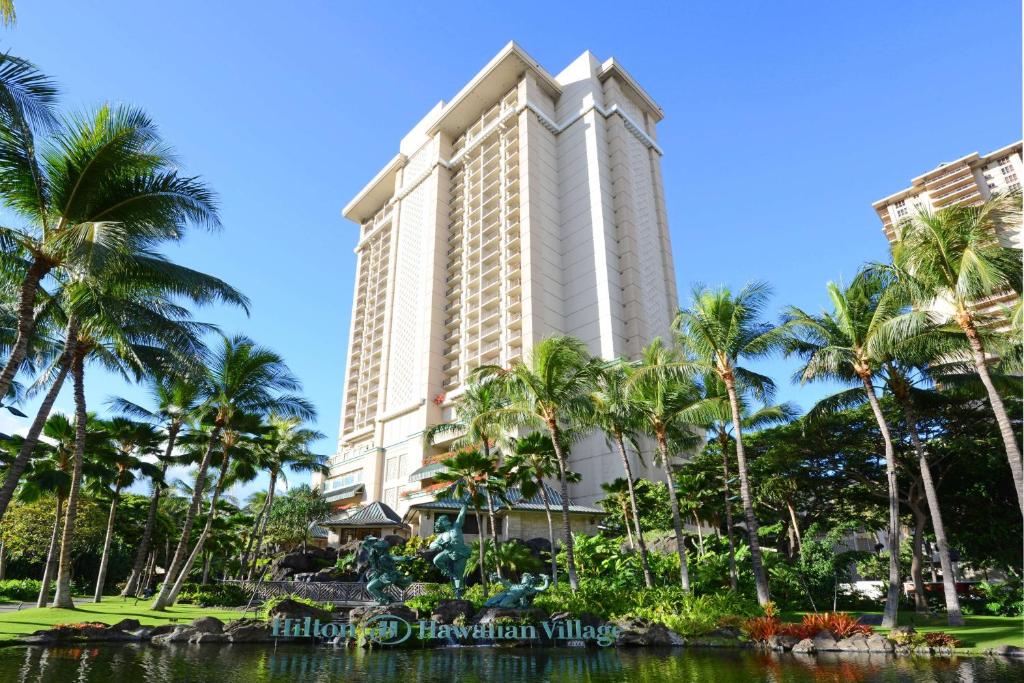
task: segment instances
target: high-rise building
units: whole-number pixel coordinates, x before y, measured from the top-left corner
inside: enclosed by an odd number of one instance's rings
[[[511,42],[449,102],[440,102],[400,141],[398,153],[343,210],[344,216],[359,225],[358,260],[339,439],[322,489],[339,506],[381,501],[401,514],[433,499],[432,478],[450,442],[425,447],[421,439],[425,427],[452,419],[452,407],[473,368],[485,364],[510,364],[526,357],[535,343],[557,333],[581,338],[593,354],[606,358],[636,355],[654,336],[667,337],[678,305],[665,210],[656,127],[664,115],[656,103],[613,58],[601,62],[587,51],[554,77]],[[599,435],[574,445],[570,467],[584,475],[571,494],[583,515],[601,495],[600,483],[622,476],[621,463]],[[635,463],[639,475],[658,478],[650,457]]]
[[[1022,142],[1017,142],[983,156],[975,152],[939,166],[913,179],[909,187],[873,203],[873,207],[881,220],[885,234],[891,245],[898,239],[898,224],[922,212],[932,212],[954,204],[981,203],[996,194],[1021,190],[1021,180],[1024,176],[1024,163],[1022,159]],[[1008,291],[976,303],[982,313],[992,313],[1016,303],[1016,293]],[[1020,226],[1011,231],[997,236],[1003,245],[1020,249],[1022,245]]]

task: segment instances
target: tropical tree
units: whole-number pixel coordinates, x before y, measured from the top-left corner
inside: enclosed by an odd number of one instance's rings
[[[622,482],[629,505],[623,508],[624,514],[628,509],[632,513],[623,517],[631,547],[633,546],[633,533],[635,533],[645,584],[648,588],[653,587],[654,582],[649,563],[648,552],[639,517],[633,472],[626,446],[626,440],[632,441],[639,458],[640,449],[635,442],[635,436],[643,417],[630,397],[628,381],[632,370],[631,364],[622,360],[616,360],[605,364],[597,376],[596,390],[590,395],[594,405],[591,415],[594,426],[598,427],[617,451],[621,459],[625,476],[614,481]],[[630,533],[630,522],[634,530]]]
[[[569,506],[568,471],[566,429],[572,422],[585,423],[592,406],[590,399],[598,369],[597,362],[591,358],[582,341],[568,336],[553,336],[538,343],[532,350],[528,363],[518,362],[508,368],[492,365],[482,366],[473,372],[476,377],[493,379],[499,382],[500,390],[508,401],[507,405],[493,411],[497,422],[508,428],[527,426],[546,429],[554,447],[558,464],[562,503],[563,543],[570,586],[573,591],[578,590],[578,580],[575,566]]]
[[[897,280],[917,305],[930,311],[939,324],[953,323],[966,338],[975,369],[984,387],[999,427],[1022,513],[1024,515],[1024,466],[1017,434],[989,370],[993,360],[985,345],[985,329],[1001,321],[982,313],[975,304],[995,294],[1013,290],[1020,296],[1022,273],[1021,250],[1002,246],[996,236],[1018,230],[1021,224],[1021,193],[1011,193],[997,196],[978,205],[956,204],[931,213],[924,212],[898,226],[898,239],[892,246],[893,267]]]
[[[331,514],[331,505],[317,489],[311,489],[308,485],[304,484],[292,489],[277,499],[274,506],[270,511],[271,523],[276,527],[280,527],[289,530],[289,536],[301,539],[301,546],[304,553],[307,547],[310,531],[313,526],[325,520]]]
[[[212,422],[211,433],[198,467],[190,503],[185,515],[179,540],[166,574],[167,579],[153,603],[152,610],[163,610],[169,604],[172,584],[186,559],[194,520],[202,500],[205,479],[220,433],[237,412],[261,415],[275,414],[311,419],[315,416],[315,410],[305,399],[293,393],[301,388],[301,384],[288,369],[282,358],[274,352],[241,335],[230,338],[224,337],[208,362],[200,382],[200,399]]]
[[[496,467],[495,459],[475,450],[461,450],[442,462],[447,471],[437,473],[434,478],[439,482],[452,484],[449,488],[449,497],[456,500],[464,499],[474,512],[478,527],[478,534],[481,541],[487,541],[488,532],[481,516],[481,506],[485,505],[485,492],[489,476],[494,474]],[[479,556],[477,566],[480,570],[480,576],[484,594],[488,595],[488,577],[486,572],[484,555],[485,543],[479,543],[478,548]]]
[[[771,289],[764,283],[756,282],[747,285],[735,295],[727,288],[710,289],[700,285],[694,287],[691,306],[680,311],[674,323],[681,346],[696,359],[700,374],[713,373],[725,386],[731,414],[740,484],[740,493],[758,600],[762,607],[770,601],[769,587],[758,536],[758,523],[754,512],[746,456],[743,445],[741,393],[745,387],[759,401],[770,402],[775,386],[771,379],[741,366],[741,361],[769,356],[779,348],[781,330],[761,320]]]
[[[882,278],[861,272],[847,288],[830,282],[827,288],[833,311],[813,316],[795,307],[788,307],[784,314],[787,336],[785,343],[787,354],[799,355],[805,363],[794,376],[800,382],[828,380],[861,386],[821,400],[809,413],[810,418],[848,403],[850,393],[862,394],[869,403],[883,440],[888,494],[888,512],[887,545],[890,550],[888,588],[883,620],[883,626],[894,627],[896,623],[901,580],[899,562],[899,495],[893,439],[874,386],[874,379],[882,369],[877,349],[885,338],[891,338],[897,325],[893,323],[903,310],[901,300]]]

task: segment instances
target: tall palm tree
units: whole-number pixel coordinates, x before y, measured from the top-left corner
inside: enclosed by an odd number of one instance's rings
[[[518,486],[524,498],[529,499],[539,494],[545,511],[548,529],[552,582],[558,584],[557,549],[550,502],[546,480],[559,477],[558,458],[549,435],[536,431],[514,440],[512,447],[512,454],[507,457],[502,468],[502,473],[511,485]],[[566,478],[570,483],[579,481],[580,477],[576,472],[566,471]]]
[[[983,331],[995,321],[977,311],[975,303],[995,294],[1011,290],[1020,295],[1022,273],[1021,250],[1002,246],[996,238],[997,234],[1018,229],[1021,224],[1021,194],[1013,193],[997,196],[979,205],[953,205],[932,213],[922,213],[898,226],[898,239],[892,247],[893,267],[899,281],[919,307],[927,308],[943,323],[953,323],[966,338],[976,372],[984,386],[999,427],[1022,513],[1024,515],[1024,466],[1017,434],[988,368],[992,360],[986,349]]]
[[[159,468],[142,459],[154,455],[159,451],[160,435],[152,425],[133,421],[123,417],[115,417],[103,423],[113,447],[109,450],[110,456],[104,464],[113,465],[113,487],[111,491],[104,485],[104,492],[110,495],[110,505],[106,530],[94,595],[94,602],[101,602],[105,583],[117,509],[123,489],[132,485],[135,480],[135,472],[140,472],[154,479],[160,475]]]
[[[155,124],[139,109],[102,106],[88,115],[65,118],[38,150],[34,133],[21,116],[0,117],[0,201],[27,222],[27,229],[1,228],[0,239],[10,254],[15,248],[24,259],[18,306],[16,340],[0,373],[0,396],[5,395],[27,351],[36,322],[35,307],[45,277],[78,275],[110,260],[129,258],[137,252],[145,252],[162,242],[181,239],[190,224],[215,228],[219,226],[214,195],[200,180],[180,174],[176,158],[160,137]],[[25,100],[39,102],[39,112],[48,112],[53,101],[37,90],[35,97],[30,97],[31,89],[24,90]],[[10,60],[0,64],[0,82],[5,68],[16,68]],[[31,78],[31,71],[23,73],[23,78]],[[0,105],[5,100],[0,86]]]
[[[303,398],[292,393],[300,389],[301,385],[278,354],[255,343],[247,337],[237,335],[232,338],[225,337],[208,362],[204,376],[200,378],[200,398],[212,420],[212,428],[208,444],[200,461],[190,504],[186,512],[179,540],[166,574],[166,579],[152,606],[153,610],[163,610],[169,603],[173,582],[186,559],[194,520],[202,500],[205,479],[220,433],[237,412],[261,415],[276,414],[311,419],[315,416],[315,409]]]
[[[457,500],[464,498],[473,509],[478,527],[479,540],[478,547],[478,567],[485,597],[488,593],[488,582],[485,561],[485,548],[488,534],[481,515],[481,507],[486,499],[485,492],[489,476],[493,474],[496,468],[496,461],[491,457],[485,456],[481,451],[463,450],[456,453],[453,457],[443,460],[446,471],[437,473],[435,477],[438,481],[450,483],[449,497]]]
[[[630,550],[635,552],[637,548],[631,528],[631,521],[634,515],[631,506],[629,493],[633,482],[627,482],[624,478],[619,477],[613,480],[601,483],[600,487],[604,493],[604,499],[618,507],[623,519],[623,526],[626,531],[627,540]]]
[[[680,355],[657,338],[643,349],[642,357],[630,381],[630,393],[633,402],[642,417],[644,431],[654,438],[657,450],[657,459],[665,474],[678,556],[680,561],[680,583],[684,591],[691,590],[680,506],[676,490],[673,441],[682,436],[684,431],[696,423],[692,421],[693,408],[698,399],[696,388],[689,380]]]
[[[310,450],[312,444],[325,436],[319,431],[300,427],[302,421],[295,417],[287,418],[272,414],[266,420],[267,431],[256,446],[256,457],[260,467],[270,473],[266,495],[257,515],[253,528],[255,532],[249,535],[249,540],[241,559],[241,573],[252,576],[262,552],[263,541],[269,521],[269,513],[273,503],[278,478],[287,480],[287,471],[308,473],[317,472],[324,474],[328,471],[325,456],[314,453]],[[251,567],[247,564],[255,543]]]
[[[576,592],[578,586],[569,508],[568,470],[565,431],[571,421],[581,424],[592,408],[590,397],[598,370],[598,364],[589,354],[582,341],[568,336],[554,336],[543,340],[534,347],[527,363],[518,362],[507,368],[492,365],[479,367],[474,373],[476,377],[493,379],[499,382],[499,388],[508,401],[507,405],[493,411],[497,423],[509,428],[528,426],[546,429],[556,451],[562,500],[563,543],[566,553],[567,572],[571,589]]]
[[[633,441],[642,417],[630,397],[628,381],[633,367],[627,361],[615,360],[604,365],[597,377],[597,388],[591,395],[594,406],[592,417],[595,426],[602,430],[610,444],[614,445],[621,459],[625,476],[622,480],[629,503],[628,508],[632,515],[622,517],[632,545],[634,532],[646,587],[653,587],[654,583],[649,563],[647,546],[643,535],[636,498],[634,478],[626,446],[626,440]],[[630,523],[634,529],[630,533]],[[639,455],[640,449],[634,448]]]
[[[141,582],[150,548],[167,470],[173,460],[174,451],[180,433],[192,420],[199,406],[199,388],[198,383],[187,377],[171,375],[163,378],[151,378],[149,385],[150,399],[154,409],[149,409],[123,398],[114,398],[109,403],[112,409],[124,415],[163,426],[164,448],[160,461],[159,477],[152,478],[151,497],[143,533],[138,545],[131,572],[121,595],[123,597],[134,595]]]
[[[742,387],[748,387],[758,400],[769,402],[774,390],[773,380],[739,365],[742,361],[769,356],[779,348],[781,331],[762,319],[771,290],[766,283],[755,282],[747,285],[735,295],[727,288],[710,289],[700,285],[694,288],[690,307],[680,311],[674,323],[681,346],[696,358],[703,374],[712,373],[724,383],[730,407],[740,483],[740,493],[758,600],[762,606],[770,602],[770,592],[758,536],[758,523],[754,513],[742,433],[742,411],[740,397]]]
[[[871,408],[883,440],[889,508],[887,543],[890,554],[888,588],[882,626],[891,628],[896,625],[900,588],[899,547],[899,494],[894,447],[888,423],[875,390],[874,379],[881,370],[880,359],[876,352],[880,340],[891,334],[892,322],[903,311],[900,300],[884,280],[869,273],[862,273],[846,288],[830,282],[827,289],[834,310],[813,316],[795,307],[788,307],[784,314],[787,337],[785,344],[787,354],[799,355],[806,363],[794,376],[801,382],[826,380],[861,385],[855,391],[863,393]],[[848,400],[846,391],[818,402],[809,414],[811,418]]]

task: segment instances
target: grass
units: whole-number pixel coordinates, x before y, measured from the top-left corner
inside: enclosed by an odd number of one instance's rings
[[[898,620],[900,625],[912,625],[920,633],[939,631],[947,633],[962,641],[962,650],[976,653],[1005,644],[1013,645],[1024,648],[1024,617],[976,616],[965,616],[966,626],[954,627],[949,626],[944,615],[925,617],[904,610],[900,612]],[[800,612],[786,612],[780,616],[787,622],[800,622],[804,613]],[[889,630],[876,626],[871,627],[878,633],[887,634]],[[850,611],[854,614],[865,614],[864,612]],[[871,612],[878,615],[882,612]]]
[[[76,609],[40,608],[34,607],[17,611],[0,611],[0,640],[12,638],[63,623],[98,622],[113,624],[128,618],[138,619],[141,624],[150,626],[172,623],[186,624],[199,617],[214,616],[224,621],[241,617],[242,612],[238,610],[207,608],[184,604],[175,605],[160,613],[149,609],[150,600],[139,600],[116,597],[105,597],[99,605],[88,599],[76,599]]]

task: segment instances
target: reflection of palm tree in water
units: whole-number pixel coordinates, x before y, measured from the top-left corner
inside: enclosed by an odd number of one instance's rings
[[[435,540],[429,546],[431,550],[441,550],[434,558],[433,563],[442,574],[451,579],[454,585],[456,598],[461,598],[465,585],[464,577],[466,562],[470,554],[470,547],[464,542],[463,527],[467,506],[463,504],[454,522],[451,522],[447,515],[441,515],[435,520],[434,529],[436,536]]]

